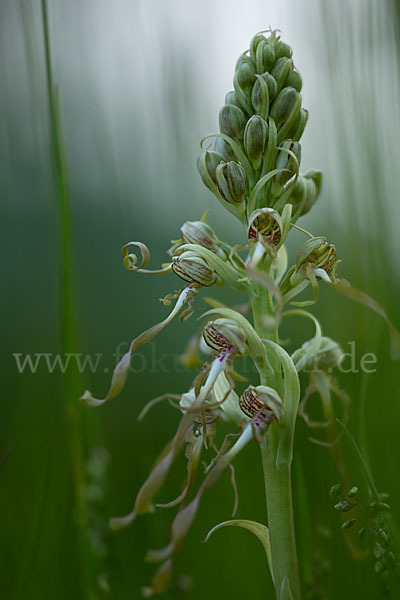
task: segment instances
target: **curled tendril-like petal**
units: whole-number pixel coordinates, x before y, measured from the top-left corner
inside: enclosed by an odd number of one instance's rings
[[[188,320],[192,315],[194,311],[193,307],[194,297],[192,294],[191,296],[189,296],[186,303],[186,307],[181,313],[179,319],[182,323]]]
[[[171,405],[178,409],[179,409],[179,405],[172,402],[174,400],[179,402],[181,395],[177,394],[166,393],[148,402],[142,410],[138,416],[138,420],[141,421],[145,416],[154,406],[167,399],[168,399]]]
[[[310,383],[300,404],[299,409],[299,416],[301,416],[310,428],[319,429],[325,429],[335,422],[336,415],[335,415],[332,407],[331,392],[341,401],[343,412],[341,419],[346,424],[348,420],[348,409],[350,402],[350,398],[337,384],[332,376],[322,371],[316,371],[310,373]],[[322,402],[325,421],[316,421],[311,418],[307,411],[307,406],[310,399],[314,394],[318,395]],[[329,446],[334,444],[336,439],[331,440],[325,445]]]
[[[162,452],[149,476],[140,489],[136,498],[133,510],[127,516],[111,519],[110,523],[110,527],[115,530],[123,528],[133,522],[136,516],[150,512],[154,510],[152,502],[154,497],[158,492],[166,479],[170,469],[175,459],[178,455],[187,437],[188,432],[192,426],[195,420],[196,413],[194,412],[186,412],[181,419],[175,434],[173,438],[164,451]],[[230,357],[229,353],[223,352],[213,362],[209,371],[206,379],[200,389],[195,401],[192,406],[198,409],[202,407],[218,376],[225,368]]]
[[[200,487],[195,497],[189,504],[179,511],[172,525],[170,543],[164,548],[158,551],[150,551],[147,555],[148,562],[156,562],[175,557],[180,550],[197,513],[201,499],[205,492],[213,486],[240,451],[243,449],[252,438],[252,434],[251,425],[248,424],[242,432],[233,446],[224,454],[220,458],[213,468],[207,475]]]
[[[225,437],[219,449],[215,444],[212,444],[212,447],[216,453],[216,456],[212,458],[212,459],[208,465],[205,469],[205,474],[211,471],[211,470],[216,464],[224,453],[229,449],[231,443],[230,440],[232,439],[236,439],[240,436],[240,432],[236,433],[228,433]]]
[[[171,508],[185,501],[189,494],[194,482],[200,459],[203,443],[203,438],[202,434],[196,436],[192,431],[185,451],[185,455],[187,459],[187,475],[183,490],[177,498],[167,503],[160,504],[156,504],[157,507],[164,508]]]
[[[126,244],[122,247],[123,261],[124,266],[127,270],[138,272],[152,274],[162,274],[167,273],[171,271],[171,265],[169,264],[162,267],[164,268],[157,270],[149,270],[145,269],[150,260],[150,252],[146,245],[140,242],[133,241]],[[137,265],[138,259],[136,254],[129,254],[130,247],[133,246],[139,248],[141,253],[141,261],[139,265]]]
[[[319,421],[313,420],[310,416],[307,411],[307,406],[311,397],[315,394],[318,394],[318,389],[311,383],[306,390],[304,397],[301,402],[299,406],[299,416],[303,418],[306,423],[310,428],[317,429],[323,429],[328,427],[330,422],[329,420]]]
[[[132,341],[129,350],[122,358],[117,365],[114,370],[109,390],[106,396],[102,399],[94,398],[88,389],[80,399],[85,404],[89,406],[98,406],[117,396],[122,390],[127,379],[132,355],[137,348],[150,341],[161,331],[168,325],[179,312],[184,304],[197,290],[192,286],[188,286],[181,292],[173,310],[164,320],[142,333]]]
[[[342,419],[347,422],[348,418],[348,407],[350,400],[347,394],[339,388],[332,376],[323,371],[314,371],[310,373],[310,384],[306,391],[305,396],[300,405],[299,410],[299,414],[305,421],[310,428],[321,429],[326,429],[326,441],[310,437],[307,439],[315,444],[329,448],[333,460],[343,477],[345,472],[342,453],[339,441],[343,433],[337,431],[335,414],[332,403],[332,392],[341,401],[343,413]],[[307,404],[313,394],[318,394],[321,401],[324,421],[316,421],[312,420],[307,411]]]
[[[232,511],[232,516],[233,518],[236,514],[238,509],[239,503],[239,497],[237,483],[236,481],[235,468],[233,464],[229,464],[229,468],[231,472],[231,485],[233,490],[234,496],[234,505]]]
[[[142,594],[145,598],[149,598],[162,593],[168,589],[171,583],[172,579],[172,560],[168,559],[163,563],[154,576],[150,587],[148,586],[142,587]]]

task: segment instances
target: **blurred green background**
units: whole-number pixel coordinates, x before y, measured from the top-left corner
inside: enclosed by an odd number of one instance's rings
[[[221,237],[232,243],[240,241],[240,231],[202,184],[195,167],[201,137],[217,128],[218,111],[232,82],[234,64],[254,33],[271,25],[293,46],[295,62],[304,78],[303,98],[311,116],[303,139],[302,171],[316,167],[324,172],[324,189],[318,205],[300,224],[335,243],[342,262],[339,273],[380,301],[399,327],[399,257],[400,13],[396,0],[339,0],[333,4],[319,0],[184,1],[180,0],[48,0],[48,20],[54,81],[59,99],[71,210],[70,287],[73,304],[63,308],[65,273],[61,258],[62,227],[46,73],[42,4],[35,0],[2,0],[0,7],[0,115],[2,311],[0,434],[0,497],[1,515],[0,596],[6,600],[45,598],[71,599],[140,598],[140,587],[149,583],[154,569],[142,560],[147,549],[161,547],[167,542],[172,513],[161,510],[142,518],[127,530],[113,534],[107,530],[107,518],[127,513],[157,454],[173,433],[179,416],[163,404],[139,424],[136,417],[147,401],[167,391],[184,392],[195,373],[175,373],[173,362],[197,326],[194,318],[184,325],[176,322],[139,354],[123,394],[109,405],[93,411],[78,404],[78,396],[86,387],[101,395],[106,390],[118,347],[166,315],[158,299],[179,286],[174,275],[154,278],[131,274],[122,268],[120,247],[130,240],[141,240],[150,247],[154,266],[165,260],[169,240],[178,237],[182,221],[198,219],[207,207],[212,209],[209,221]],[[366,352],[377,353],[376,373],[341,374],[340,383],[352,398],[349,427],[368,457],[379,490],[389,492],[394,519],[400,515],[400,420],[399,367],[389,359],[387,330],[375,315],[325,290],[313,312],[321,318],[325,334],[337,338],[348,352],[348,341],[355,340],[357,361]],[[296,445],[296,510],[298,514],[300,568],[321,590],[308,598],[380,598],[382,594],[371,554],[353,559],[340,529],[341,521],[328,494],[331,485],[340,481],[326,449],[309,443],[306,425],[299,423]],[[270,598],[273,594],[261,545],[246,531],[225,529],[204,545],[200,543],[211,526],[230,517],[233,499],[227,475],[207,496],[180,559],[178,584],[164,598]],[[238,458],[239,517],[265,521],[265,503],[259,452],[254,443]],[[14,354],[67,352],[102,355],[97,370],[79,375],[71,364],[64,375],[41,362],[35,373],[18,371]],[[180,460],[160,495],[160,502],[172,499],[180,488],[186,465]],[[311,335],[309,324],[292,322],[285,332],[291,349]],[[345,445],[353,485],[365,490],[360,469]],[[295,232],[290,250],[293,258],[302,238]],[[196,317],[207,307],[201,297],[196,298]],[[237,300],[224,291],[219,296],[227,301]],[[393,583],[392,598],[400,597]],[[162,364],[153,361],[167,354]]]

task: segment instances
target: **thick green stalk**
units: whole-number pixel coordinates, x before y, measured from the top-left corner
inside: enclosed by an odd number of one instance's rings
[[[272,559],[275,592],[277,600],[286,600],[292,597],[295,600],[300,600],[301,596],[296,548],[292,496],[291,473],[291,463],[277,466],[277,456],[280,431],[276,426],[272,426],[269,430],[265,443],[261,445],[261,451],[265,484],[268,522]],[[278,342],[278,335],[277,328],[271,331],[266,329],[262,318],[272,314],[272,300],[269,293],[263,287],[258,287],[252,303],[254,323],[257,333],[262,337]],[[275,373],[275,379],[272,383],[262,376],[261,383],[270,385],[282,394],[282,381],[280,364],[275,355],[271,354],[269,358]],[[285,583],[290,586],[291,597],[285,587]]]

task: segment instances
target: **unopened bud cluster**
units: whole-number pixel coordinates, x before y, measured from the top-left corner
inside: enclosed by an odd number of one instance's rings
[[[268,35],[258,34],[251,40],[249,51],[240,56],[236,65],[233,82],[234,90],[228,92],[219,114],[219,130],[214,149],[203,152],[198,161],[198,167],[204,183],[217,195],[228,203],[236,206],[240,215],[245,211],[247,201],[258,181],[270,172],[278,171],[260,190],[256,205],[251,208],[278,207],[281,211],[283,203],[291,203],[297,217],[307,213],[316,201],[320,190],[321,173],[311,172],[303,176],[299,175],[301,156],[301,146],[299,142],[307,122],[308,112],[303,108],[301,95],[302,79],[293,62],[291,47],[280,39],[275,31]]]

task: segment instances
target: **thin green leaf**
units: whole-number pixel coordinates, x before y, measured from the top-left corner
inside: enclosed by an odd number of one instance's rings
[[[249,520],[237,519],[239,520],[231,520],[220,523],[211,529],[208,533],[203,543],[206,543],[214,532],[226,526],[237,526],[249,530],[259,539],[263,546],[266,553],[267,558],[272,580],[274,580],[273,575],[272,562],[271,545],[270,547],[269,531],[266,526],[257,522]]]

